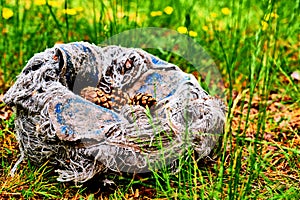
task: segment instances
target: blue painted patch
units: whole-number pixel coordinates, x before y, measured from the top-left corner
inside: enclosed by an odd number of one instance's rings
[[[176,90],[174,89],[165,97],[167,98],[171,96],[175,93]]]
[[[73,112],[68,112],[69,117],[73,117],[74,116]]]
[[[64,134],[67,132],[68,127],[65,125],[64,125],[60,127],[61,129],[61,133]]]
[[[70,126],[64,125],[59,128],[61,128],[61,132],[62,134],[66,134],[70,135],[74,134],[74,131],[73,130],[68,127]]]
[[[63,104],[60,103],[56,104],[55,108],[55,112],[58,114],[60,114],[62,111],[61,107],[62,105]]]
[[[57,117],[57,121],[59,124],[63,124],[64,122],[64,120],[62,116],[58,114],[55,116]]]
[[[76,119],[77,115],[86,115],[88,121],[88,117],[92,112],[94,116],[94,112],[98,110],[101,112],[97,112],[97,117],[99,117],[99,121],[101,119],[104,120],[103,125],[120,122],[121,120],[116,113],[111,110],[101,107],[76,96],[75,98],[71,98],[66,100],[65,103],[57,103],[54,108],[54,112],[56,116],[57,123],[61,124],[60,125],[60,130],[61,134],[66,135],[70,135],[75,134],[74,129],[71,127],[76,126]],[[105,120],[100,116],[103,114],[108,114],[112,117],[109,119]],[[101,134],[103,131],[103,129],[99,129],[95,130],[91,130],[95,134]],[[69,116],[73,118],[71,120]]]
[[[74,134],[74,132],[71,128],[70,130],[69,128],[68,133],[70,135]]]
[[[165,62],[161,60],[156,58],[157,57],[151,56],[151,60],[153,64],[158,65],[166,65],[166,62]]]
[[[178,82],[178,85],[183,84],[190,80],[191,80],[190,76],[186,75],[184,77],[183,75],[183,79],[182,77]]]
[[[190,76],[186,76],[188,75],[184,76],[184,80],[190,80],[191,79]]]
[[[146,77],[145,83],[150,85],[151,84],[157,83],[158,82],[162,82],[163,78],[163,76],[157,73],[153,73],[149,75]]]
[[[98,135],[102,134],[103,130],[103,128],[102,128],[98,130],[94,130],[96,131],[94,133]]]
[[[63,116],[62,115],[66,109],[68,109],[70,106],[70,100],[67,100],[66,104],[63,107],[62,103],[58,103],[55,105],[55,109],[56,119],[59,124],[65,124],[65,120]],[[68,115],[71,116],[74,114],[72,112],[68,112]]]
[[[73,43],[73,44],[81,49],[86,53],[88,54],[91,60],[95,61],[96,59],[95,55],[94,54],[89,47],[85,46],[84,44],[78,43]]]
[[[84,104],[85,105],[89,105],[91,107],[87,107],[85,108],[90,108],[90,110],[87,109],[86,111],[88,112],[92,112],[92,109],[99,109],[103,111],[104,112],[111,114],[114,119],[116,122],[121,121],[116,113],[111,110],[108,109],[97,105],[91,102],[85,100],[81,98],[76,98],[72,99],[68,99],[68,102],[66,106],[65,105],[66,110],[70,105],[71,104],[82,105],[83,107],[77,106],[78,109],[84,109]]]
[[[63,111],[62,106],[62,105],[63,104],[59,103],[55,105],[55,112],[57,121],[59,124],[63,124],[64,122],[64,120],[61,114],[62,114]]]
[[[91,50],[87,47],[80,43],[73,43],[74,45],[80,48],[85,52],[91,53]]]
[[[108,120],[103,121],[106,123],[113,123],[114,121],[110,119]]]

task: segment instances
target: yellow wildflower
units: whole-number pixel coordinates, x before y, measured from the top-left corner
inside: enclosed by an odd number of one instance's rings
[[[55,7],[60,7],[60,6],[62,2],[61,1],[59,2],[60,1],[49,0],[48,3],[50,6]]]
[[[77,12],[81,12],[85,9],[82,7],[78,7],[74,8]]]
[[[181,26],[177,28],[177,31],[182,34],[186,34],[188,31],[186,27]]]
[[[7,8],[4,7],[2,10],[2,16],[4,19],[8,19],[12,17],[14,13],[13,12],[11,9]]]
[[[152,11],[150,14],[152,17],[161,16],[163,14],[162,11]]]
[[[261,21],[262,30],[265,31],[268,27],[268,23],[265,21]]]
[[[76,9],[72,8],[67,8],[66,10],[65,8],[63,12],[68,15],[76,15],[77,13]]]
[[[118,18],[120,19],[124,17],[124,13],[121,11],[120,11],[116,13],[117,18]]]
[[[174,10],[171,6],[167,6],[164,10],[165,13],[169,15],[172,14],[173,10]]]
[[[204,25],[203,27],[202,25],[202,30],[207,32],[209,30],[208,26]]]
[[[216,18],[218,16],[217,13],[213,12],[209,14],[211,15],[210,16],[214,18]]]
[[[34,4],[37,5],[45,5],[46,4],[46,0],[34,0]]]
[[[190,32],[189,30],[189,36],[193,37],[197,37],[198,33],[197,35],[197,32],[191,30]]]
[[[8,33],[8,29],[7,28],[3,28],[2,30],[2,34],[7,34]]]
[[[264,16],[264,20],[268,21],[270,18],[270,13],[269,13]]]
[[[266,14],[264,18],[266,22],[267,21],[271,18],[269,17],[271,17],[276,19],[280,16],[273,12],[271,13]]]
[[[279,15],[273,12],[271,13],[271,17],[272,17],[276,19],[280,16]]]
[[[28,10],[31,8],[31,1],[25,1],[25,9]]]
[[[225,7],[221,9],[221,12],[225,15],[229,15],[231,12],[231,10],[227,7]]]

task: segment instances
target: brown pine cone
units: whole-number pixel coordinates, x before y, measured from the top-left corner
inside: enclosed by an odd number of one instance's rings
[[[114,108],[119,110],[121,107],[128,103],[129,99],[129,98],[128,94],[124,92],[121,90],[117,89],[113,89],[112,91],[111,98],[114,103],[115,103]]]
[[[131,98],[130,99],[128,103],[130,105],[139,105],[146,108],[147,105],[150,109],[152,107],[150,106],[156,105],[157,102],[156,101],[152,96],[151,94],[147,93],[138,93],[138,94]]]
[[[113,105],[113,103],[111,100],[111,95],[110,95],[106,93],[102,90],[98,88],[94,87],[87,87],[81,90],[81,96],[89,101],[90,101],[98,105],[106,108],[111,109]]]
[[[87,87],[81,90],[81,96],[91,102],[95,103],[95,104],[109,109],[120,110],[122,106],[123,106],[128,103],[129,99],[129,96],[125,93],[120,90],[112,89],[112,90],[111,94],[106,93],[101,89],[94,87]]]
[[[108,94],[106,93],[102,90],[98,88],[94,87],[87,87],[81,90],[81,96],[89,101],[94,103],[97,105],[110,109],[120,110],[122,106],[126,104],[133,105],[139,105],[146,108],[146,106],[151,107],[156,104],[156,100],[153,98],[151,94],[147,93],[139,93],[134,96],[131,98],[125,93],[120,90],[112,89],[112,94]]]

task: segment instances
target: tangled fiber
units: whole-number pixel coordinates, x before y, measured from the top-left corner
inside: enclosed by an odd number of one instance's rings
[[[90,179],[97,173],[104,173],[108,170],[139,173],[148,171],[153,168],[174,161],[188,147],[193,147],[200,157],[207,156],[215,145],[220,135],[223,131],[225,120],[225,106],[220,100],[212,97],[204,90],[200,86],[194,77],[181,71],[177,66],[166,62],[140,49],[126,48],[115,46],[100,47],[84,42],[76,42],[67,44],[60,44],[35,55],[29,61],[18,77],[17,81],[4,96],[4,101],[15,108],[16,113],[15,122],[17,137],[22,155],[38,165],[47,161],[56,166],[60,181],[67,181],[84,182]]]

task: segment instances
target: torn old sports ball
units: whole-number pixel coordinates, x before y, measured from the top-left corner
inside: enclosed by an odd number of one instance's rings
[[[84,42],[75,42],[67,44],[59,44],[33,56],[19,75],[15,83],[4,96],[4,102],[14,107],[16,112],[15,121],[16,136],[20,145],[21,159],[26,158],[38,165],[47,161],[57,169],[59,181],[67,181],[84,182],[92,178],[95,174],[104,173],[108,171],[142,173],[174,161],[189,147],[193,148],[200,158],[209,154],[223,132],[225,120],[225,106],[222,101],[209,95],[199,84],[193,75],[185,73],[178,67],[140,49],[112,46],[100,47]]]

